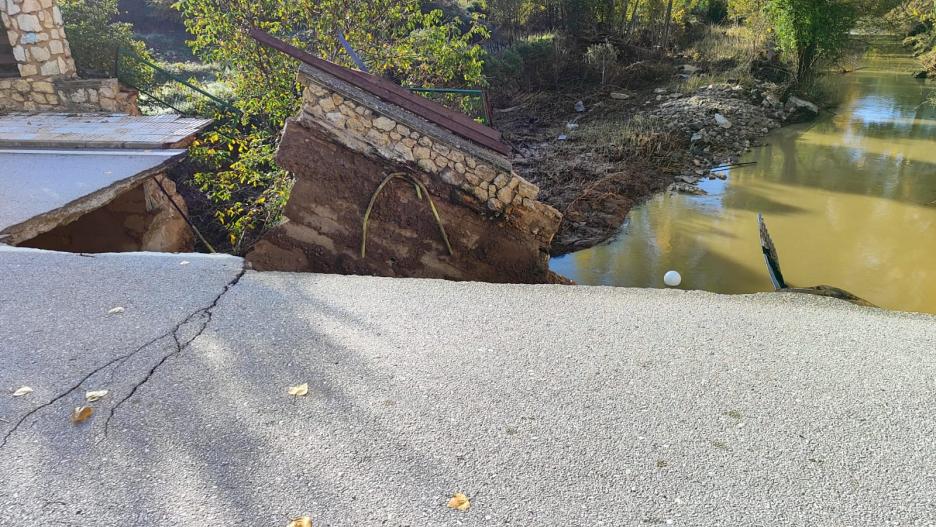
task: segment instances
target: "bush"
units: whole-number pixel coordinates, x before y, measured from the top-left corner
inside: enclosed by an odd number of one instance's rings
[[[702,0],[698,5],[695,12],[706,22],[714,24],[719,24],[725,21],[728,16],[728,2],[725,0]]]
[[[60,0],[59,5],[61,10],[70,47],[80,76],[88,78],[114,77],[116,52],[119,47],[127,48],[148,59],[151,57],[144,43],[134,38],[132,24],[115,22],[118,11],[118,0]],[[122,70],[135,86],[147,86],[151,80],[151,75],[146,69],[134,64],[127,64],[127,68]]]
[[[609,67],[616,63],[619,53],[618,49],[608,41],[601,44],[595,44],[588,47],[586,51],[585,58],[586,63],[598,69],[601,75],[601,84],[605,86],[607,79],[607,75]]]
[[[535,91],[545,89],[557,89],[561,78],[581,78],[588,73],[579,60],[573,60],[576,54],[568,43],[562,36],[552,33],[547,33],[528,36],[489,56],[485,62],[484,72],[495,96],[507,96],[520,91]]]

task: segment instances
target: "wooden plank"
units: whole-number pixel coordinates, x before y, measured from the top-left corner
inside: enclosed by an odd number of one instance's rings
[[[320,70],[356,87],[366,91],[386,101],[408,110],[421,117],[462,137],[505,155],[510,154],[510,146],[502,141],[500,133],[493,129],[479,124],[463,114],[456,112],[423,97],[413,94],[407,90],[385,79],[346,68],[319,58],[273,37],[259,29],[251,28],[249,32],[250,36],[262,44],[287,54],[310,66]]]

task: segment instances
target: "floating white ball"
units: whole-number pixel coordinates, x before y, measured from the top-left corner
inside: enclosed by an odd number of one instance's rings
[[[672,270],[665,273],[664,278],[664,282],[666,286],[672,287],[676,287],[680,285],[682,279],[680,273],[674,270]]]

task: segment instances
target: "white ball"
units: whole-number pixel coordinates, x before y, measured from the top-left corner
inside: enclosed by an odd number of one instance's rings
[[[672,287],[676,287],[680,285],[682,279],[680,273],[674,270],[672,270],[665,273],[664,278],[664,282],[666,286]]]

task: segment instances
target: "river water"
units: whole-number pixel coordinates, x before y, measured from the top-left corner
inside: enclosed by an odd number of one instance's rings
[[[726,181],[709,181],[702,184],[708,196],[662,194],[631,211],[624,226],[611,242],[552,260],[551,269],[582,284],[662,288],[665,271],[678,270],[683,276],[682,288],[727,293],[772,292],[759,244],[756,214],[763,213],[775,243],[787,282],[798,287],[825,284],[845,289],[877,305],[896,310],[936,313],[936,190],[936,107],[925,102],[933,95],[936,81],[915,80],[909,73],[920,67],[897,44],[880,44],[865,58],[864,69],[832,79],[841,102],[834,114],[827,113],[815,123],[779,129],[766,137],[767,146],[755,149],[740,160],[757,164],[731,169]]]

